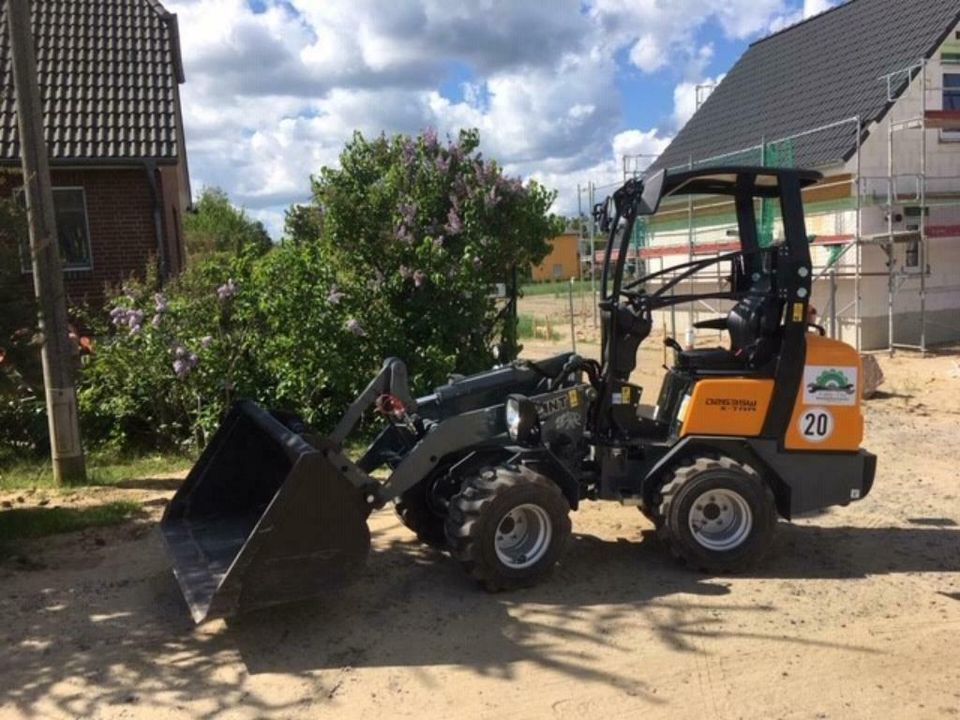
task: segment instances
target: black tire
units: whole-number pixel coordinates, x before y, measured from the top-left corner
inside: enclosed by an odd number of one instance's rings
[[[522,466],[505,465],[485,470],[465,480],[459,493],[452,498],[446,525],[447,541],[453,556],[461,562],[467,572],[491,592],[531,586],[547,575],[565,551],[571,534],[570,507],[557,485],[547,477]],[[509,557],[515,557],[515,564],[508,564]],[[527,557],[526,552],[534,553],[535,558]]]
[[[412,531],[420,541],[429,546],[439,548],[446,548],[445,519],[431,509],[426,496],[426,481],[420,481],[395,500],[394,507],[395,511],[402,524]]]
[[[655,530],[659,530],[663,523],[663,519],[659,512],[659,508],[649,508],[642,506],[638,507],[638,509],[641,514],[654,525]]]
[[[770,547],[777,521],[774,496],[766,482],[751,468],[726,457],[705,457],[675,469],[661,489],[661,500],[658,514],[663,519],[657,533],[677,559],[693,567],[709,572],[721,573],[741,571],[759,561]]]

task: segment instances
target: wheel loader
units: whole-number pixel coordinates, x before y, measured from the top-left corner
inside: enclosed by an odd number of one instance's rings
[[[317,435],[295,417],[241,402],[232,409],[165,511],[160,527],[180,586],[196,622],[332,592],[361,568],[370,546],[368,515],[392,502],[402,522],[424,542],[444,549],[489,591],[536,584],[561,558],[571,533],[570,513],[585,501],[610,501],[637,507],[651,521],[667,549],[694,570],[737,571],[759,560],[769,547],[778,520],[861,499],[872,490],[877,458],[862,448],[861,365],[858,352],[809,323],[812,264],[800,192],[820,179],[817,172],[750,167],[717,167],[629,180],[595,211],[607,235],[599,304],[602,326],[600,361],[566,353],[539,362],[515,361],[476,375],[456,378],[423,398],[410,395],[404,362],[390,358],[328,436]],[[636,221],[654,215],[665,198],[719,196],[735,207],[736,250],[683,262],[629,281],[623,275]],[[655,404],[641,403],[643,389],[631,381],[640,345],[651,333],[655,311],[704,300],[727,301],[729,312],[696,325],[725,335],[724,346],[686,349],[672,338],[665,339],[674,354]],[[375,411],[382,419],[383,429],[359,459],[348,458],[343,445],[360,420]],[[726,284],[713,293],[677,293],[680,284],[702,271],[729,268]],[[768,203],[780,210],[782,240],[760,242],[757,203]],[[709,213],[711,205],[696,203],[696,212]]]

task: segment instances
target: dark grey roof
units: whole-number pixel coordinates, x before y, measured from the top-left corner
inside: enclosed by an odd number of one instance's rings
[[[176,18],[154,0],[32,0],[31,5],[39,77],[44,106],[45,128],[52,161],[78,160],[117,161],[140,159],[175,160],[182,151],[179,147],[177,85],[183,81]],[[0,162],[14,160],[20,156],[5,1],[0,10]]]
[[[653,168],[686,166],[692,157],[695,164],[725,153],[739,153],[720,159],[724,163],[760,163],[760,144],[859,116],[866,125],[883,117],[889,107],[886,84],[879,77],[902,70],[933,54],[960,19],[958,0],[853,0],[752,44],[656,162]],[[856,149],[856,124],[852,123],[792,140],[774,149],[786,154],[788,163],[806,167],[822,167],[849,159]],[[907,84],[904,74],[895,93],[901,93]],[[737,152],[754,147],[752,153]]]

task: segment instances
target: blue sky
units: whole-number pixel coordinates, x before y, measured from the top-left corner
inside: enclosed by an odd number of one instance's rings
[[[167,8],[178,14],[187,81],[182,90],[189,158],[195,194],[205,185],[218,185],[279,237],[284,208],[307,197],[310,175],[325,165],[335,165],[339,151],[355,129],[370,134],[419,131],[428,126],[453,136],[462,127],[479,127],[485,154],[496,158],[513,174],[536,179],[559,192],[555,210],[569,214],[576,206],[576,185],[591,180],[603,184],[617,181],[623,154],[658,154],[694,110],[696,85],[718,82],[752,41],[830,7],[836,0],[542,0],[166,0]]]

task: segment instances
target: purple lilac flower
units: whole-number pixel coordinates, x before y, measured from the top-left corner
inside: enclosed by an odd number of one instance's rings
[[[420,270],[416,270],[413,275],[414,285],[419,288],[425,283],[426,279],[426,274]]]
[[[347,331],[357,336],[365,336],[366,334],[360,323],[355,319],[352,318],[347,320],[344,326]]]
[[[237,291],[237,287],[232,279],[228,279],[227,283],[220,286],[217,290],[217,294],[220,301],[223,302],[233,297]]]
[[[401,151],[402,161],[407,165],[411,165],[415,158],[415,147],[412,141],[408,137],[404,142]]]
[[[181,380],[186,378],[199,362],[199,358],[197,354],[189,351],[182,345],[178,344],[173,347],[174,360],[172,365],[175,375]]]
[[[414,201],[409,203],[401,203],[399,207],[399,211],[405,224],[410,225],[414,224],[418,207]]]
[[[162,313],[167,311],[168,307],[168,302],[166,297],[161,293],[157,293],[154,295],[155,305],[155,309],[158,314]]]
[[[177,378],[182,380],[190,373],[190,369],[185,360],[178,359],[173,362],[172,367]]]
[[[431,127],[427,127],[422,134],[425,146],[430,149],[437,147],[437,133],[435,129]]]
[[[445,227],[446,232],[452,235],[458,235],[462,230],[462,222],[455,208],[451,208],[448,213],[447,223]]]
[[[408,229],[405,225],[401,223],[397,227],[395,232],[395,236],[397,240],[406,244],[412,244],[413,238]]]
[[[435,166],[438,173],[442,175],[446,175],[449,170],[450,166],[450,158],[441,155],[437,157],[435,162]]]
[[[162,315],[158,313],[153,316],[151,323],[153,327],[158,329],[161,325]]]
[[[125,326],[131,329],[136,328],[138,333],[143,323],[144,314],[141,310],[129,309],[119,306],[110,311],[110,315],[113,325],[117,327]]]
[[[326,299],[329,304],[334,305],[339,304],[344,296],[344,293],[338,289],[339,288],[335,285],[331,287]]]
[[[134,336],[139,335],[142,329],[141,325],[137,324],[130,327],[129,334],[130,336]]]

